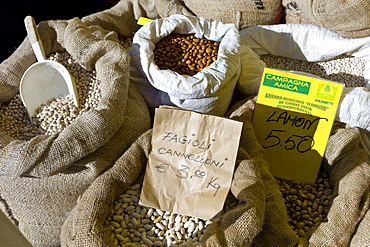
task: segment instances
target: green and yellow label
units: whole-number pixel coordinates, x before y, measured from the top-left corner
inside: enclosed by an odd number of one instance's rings
[[[291,91],[303,94],[308,95],[310,90],[311,84],[310,82],[304,81],[294,78],[287,77],[285,76],[281,76],[274,74],[265,73],[263,83],[263,85],[267,86],[284,90]]]
[[[269,163],[269,169],[272,174],[277,177],[290,180],[305,181],[314,183],[323,158],[326,146],[330,133],[344,85],[344,84],[319,78],[293,73],[287,71],[265,68],[260,87],[253,118],[254,129],[256,137],[261,145],[265,150],[265,158]]]

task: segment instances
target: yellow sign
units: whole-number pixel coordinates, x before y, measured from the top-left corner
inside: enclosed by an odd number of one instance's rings
[[[265,148],[265,158],[269,163],[271,172],[274,176],[285,179],[292,180],[310,182],[315,182],[324,154],[326,146],[332,127],[344,85],[343,83],[330,81],[315,77],[278,70],[269,68],[265,68],[260,87],[256,107],[254,112],[253,123],[256,136],[259,142]]]
[[[144,25],[154,20],[144,17],[139,17],[138,21],[137,22],[138,25]]]

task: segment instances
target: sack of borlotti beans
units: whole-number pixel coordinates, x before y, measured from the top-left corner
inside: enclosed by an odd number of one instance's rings
[[[304,0],[283,0],[283,4],[286,14],[286,23],[304,23],[315,24],[337,32],[344,37],[351,38],[357,38],[370,36],[370,2],[366,0],[354,0],[346,1],[334,0],[336,1],[328,0],[323,1],[319,0],[312,0],[308,1]]]
[[[132,59],[130,70],[130,78],[141,92],[148,104],[150,111],[161,105],[169,105],[189,110],[222,116],[228,110],[236,83],[240,73],[240,45],[239,32],[234,24],[227,24],[207,18],[184,15],[172,15],[166,18],[157,19],[139,29],[135,34],[132,47],[129,52]],[[163,42],[172,35],[172,40]]]

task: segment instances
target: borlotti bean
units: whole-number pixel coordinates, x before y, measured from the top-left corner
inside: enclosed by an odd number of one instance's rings
[[[217,60],[219,42],[210,40],[203,38],[201,39],[197,38],[193,35],[172,33],[162,39],[156,44],[156,48],[154,50],[154,61],[160,69],[170,69],[181,74],[194,75],[206,67],[210,66],[213,62]]]
[[[110,232],[110,237],[115,247],[118,246],[124,247],[135,246],[169,246],[173,247],[178,246],[183,247],[188,246],[192,246],[192,243],[201,241],[203,233],[207,227],[212,221],[169,212],[144,206],[138,205],[138,200],[141,190],[141,183],[135,183],[119,196],[119,199],[115,201],[114,205],[105,222],[106,225]],[[227,197],[223,213],[233,209],[238,205],[237,200],[230,193]]]

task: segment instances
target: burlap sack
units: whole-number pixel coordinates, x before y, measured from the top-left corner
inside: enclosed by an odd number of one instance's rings
[[[98,13],[87,16],[82,19],[85,24],[89,26],[93,26],[96,25],[107,30],[111,30],[122,36],[129,37],[141,27],[137,23],[138,17],[146,17],[150,19],[164,18],[174,14],[193,15],[188,9],[184,7],[180,0],[121,0],[113,8]]]
[[[276,24],[280,23],[283,13],[282,5],[280,0],[237,1],[227,0],[229,1],[219,0],[183,0],[183,2],[194,14],[194,15],[213,19],[225,23],[234,23],[240,30],[251,26],[262,25]]]
[[[370,2],[366,0],[349,0],[345,1],[339,0],[309,0],[311,1],[303,0],[283,0],[283,6],[285,7],[286,15],[286,23],[306,23],[319,25],[328,29],[333,30],[345,37],[352,38],[357,38],[370,36]]]
[[[95,180],[94,182],[79,199],[77,204],[67,217],[63,226],[61,234],[61,242],[62,246],[87,246],[91,247],[98,246],[106,246],[108,247],[112,245],[109,235],[108,229],[104,226],[104,222],[108,214],[113,207],[114,200],[134,182],[138,179],[145,167],[151,147],[151,129],[136,140],[133,144],[115,163],[113,167]]]
[[[370,164],[367,152],[362,145],[360,131],[358,128],[347,127],[338,130],[335,134],[330,137],[325,154],[326,162],[326,168],[330,173],[330,179],[334,189],[334,198],[327,216],[328,222],[321,223],[319,227],[315,230],[309,240],[309,246],[368,246],[369,244],[369,227],[369,219],[370,195],[369,191],[370,187]]]
[[[263,150],[255,138],[251,122],[252,110],[254,106],[254,101],[249,101],[233,112],[231,118],[244,122],[244,126],[238,156],[237,166],[233,180],[231,191],[241,203],[237,208],[227,213],[219,220],[208,226],[201,243],[196,244],[196,246],[244,246],[294,246],[298,242],[298,238],[288,224],[283,199],[273,177],[268,171],[267,163],[263,159]],[[109,236],[109,232],[104,226],[104,222],[119,195],[129,187],[144,171],[151,148],[151,130],[139,138],[130,148],[115,164],[111,169],[95,180],[82,196],[76,206],[69,215],[63,226],[61,238],[63,246],[112,246]]]
[[[357,228],[356,233],[351,240],[350,245],[353,246],[365,246],[369,244],[370,242],[370,234],[369,236],[370,228],[370,210],[368,210],[365,215],[362,219]]]
[[[112,208],[115,199],[134,182],[136,181],[145,167],[151,146],[151,130],[145,133],[135,141],[131,147],[117,160],[111,169],[96,179],[92,185],[88,188],[78,201],[77,205],[68,216],[63,226],[61,236],[61,242],[62,246],[111,246],[108,232],[104,225],[107,215]]]
[[[304,12],[300,7],[295,0],[282,0],[282,4],[284,9],[285,14],[284,17],[284,23],[289,24],[305,23],[308,24],[314,24],[314,23]]]
[[[112,164],[129,146],[139,135],[150,127],[150,120],[147,107],[141,95],[129,81],[127,53],[117,44],[118,36],[129,37],[141,27],[135,23],[139,17],[144,16],[154,19],[168,16],[172,14],[191,14],[178,1],[166,0],[151,1],[147,0],[123,0],[110,9],[78,19],[42,22],[39,26],[46,54],[66,49],[87,70],[96,69],[98,77],[102,82],[102,99],[97,109],[89,112],[80,117],[69,127],[58,135],[37,137],[27,142],[15,141],[0,130],[1,156],[1,178],[0,201],[6,204],[1,206],[15,222],[23,233],[36,246],[59,246],[61,226],[68,213],[75,204],[78,196],[94,181],[96,177],[109,168]],[[36,61],[27,38],[12,55],[0,65],[0,104],[8,101],[18,92],[20,80],[25,70]]]
[[[85,68],[89,70],[95,69],[97,77],[101,82],[101,99],[97,107],[77,117],[74,122],[58,134],[37,136],[28,141],[13,140],[0,130],[0,199],[9,217],[13,219],[23,234],[29,239],[33,246],[60,246],[60,235],[61,227],[70,210],[75,206],[77,199],[94,180],[99,175],[109,168],[132,143],[135,139],[150,127],[150,116],[144,100],[136,88],[129,82],[128,59],[127,53],[119,43],[117,34],[105,30],[96,26],[87,26],[77,18],[66,21],[47,21],[40,23],[39,28],[46,54],[65,49]],[[22,74],[36,60],[27,37],[19,48],[5,61],[0,66],[0,87],[11,89],[0,92],[1,103],[13,97],[17,92]]]
[[[259,222],[262,226],[262,228],[249,221],[244,222],[241,220],[239,225],[232,225],[236,228],[250,228],[255,230],[259,229],[254,237],[252,235],[246,236],[249,238],[248,242],[244,240],[248,245],[241,244],[233,245],[231,244],[226,246],[295,246],[298,242],[298,237],[289,225],[285,207],[284,200],[275,179],[269,171],[267,161],[264,160],[264,150],[258,142],[254,134],[252,119],[255,106],[256,97],[248,100],[240,106],[236,103],[237,110],[231,109],[232,113],[228,116],[232,119],[243,122],[243,130],[240,143],[238,159],[242,161],[237,168],[234,175],[233,184],[231,190],[235,197],[244,203],[244,201],[251,203],[257,209],[261,210],[261,206],[264,206],[263,222]],[[258,188],[257,186],[248,184],[248,175],[251,171],[256,173],[258,178],[257,183],[261,183],[262,187]],[[264,201],[260,202],[254,198],[256,194],[263,195]],[[223,222],[233,223],[233,218],[224,218]],[[230,232],[233,240],[238,239],[238,234]]]

